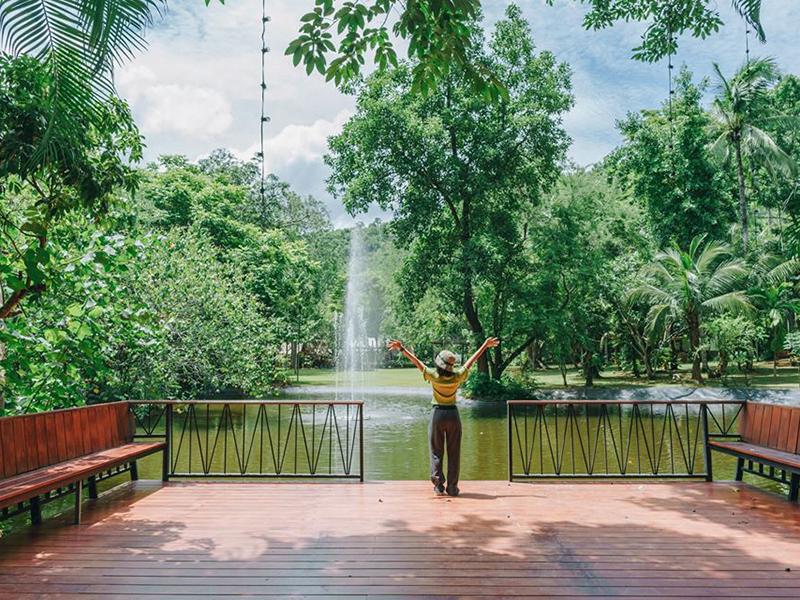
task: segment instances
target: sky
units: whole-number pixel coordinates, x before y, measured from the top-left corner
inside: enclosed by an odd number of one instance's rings
[[[130,103],[147,144],[146,161],[164,154],[182,154],[195,161],[223,146],[243,158],[249,158],[259,149],[261,1],[257,0],[212,0],[208,8],[201,0],[172,0],[164,17],[147,33],[149,48],[115,73],[118,90]],[[652,65],[633,61],[630,50],[637,45],[644,26],[638,23],[620,24],[606,31],[584,31],[581,23],[587,8],[575,0],[556,0],[551,7],[543,0],[517,0],[531,26],[536,47],[549,50],[572,67],[575,106],[564,118],[564,127],[573,140],[568,157],[578,165],[588,165],[599,160],[621,142],[614,123],[628,112],[660,106],[669,92],[666,60]],[[300,16],[313,6],[313,0],[266,0],[269,13],[267,69],[267,113],[271,118],[266,135],[267,168],[300,193],[314,195],[325,203],[336,226],[347,226],[354,223],[341,204],[326,191],[327,168],[323,162],[328,137],[339,132],[353,112],[355,99],[341,93],[317,74],[308,77],[303,69],[293,67],[283,50],[296,35]],[[686,64],[698,78],[712,74],[712,62],[718,62],[724,73],[731,73],[743,63],[745,55],[745,24],[731,11],[729,0],[716,0],[726,26],[706,41],[681,36],[675,65]],[[768,41],[763,45],[751,39],[751,57],[774,56],[784,72],[800,73],[800,46],[797,41],[800,18],[800,0],[765,0],[762,18]],[[486,28],[490,29],[503,15],[508,0],[483,0]],[[377,209],[356,218],[363,221],[384,216]]]

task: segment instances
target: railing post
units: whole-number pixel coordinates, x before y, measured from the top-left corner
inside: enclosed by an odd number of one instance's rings
[[[168,403],[165,408],[165,443],[166,445],[163,451],[162,474],[162,481],[167,482],[169,481],[172,461],[172,443],[171,445],[173,420],[172,404]]]
[[[508,461],[508,481],[513,483],[513,454],[512,431],[511,416],[512,410],[512,405],[510,401],[507,404],[507,439]]]
[[[704,453],[704,457],[706,481],[709,482],[713,482],[713,470],[711,449],[709,443],[708,409],[708,404],[703,402],[700,406],[702,429],[703,427]]]
[[[364,439],[363,428],[364,420],[363,403],[359,405],[359,444],[360,466],[360,482],[363,483],[364,481],[364,474],[365,470],[364,463]]]

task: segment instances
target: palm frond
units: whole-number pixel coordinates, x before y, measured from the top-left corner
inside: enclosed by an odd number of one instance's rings
[[[731,87],[727,79],[722,72],[720,67],[718,63],[714,62],[713,61],[712,66],[717,78],[717,89],[722,97],[731,97]]]
[[[760,284],[774,285],[778,285],[786,281],[791,277],[800,273],[800,259],[796,258],[792,258],[785,260],[778,256],[768,254],[760,259],[753,267],[754,273]]]
[[[742,128],[742,141],[747,153],[760,159],[773,176],[782,175],[789,177],[796,173],[797,167],[792,157],[782,150],[767,132],[749,123]]]
[[[694,261],[694,267],[698,273],[704,273],[708,272],[716,261],[720,258],[731,254],[731,248],[727,243],[718,241],[711,241],[698,253],[698,248],[695,247],[693,253]]]
[[[718,266],[706,283],[705,288],[706,295],[715,296],[725,293],[747,276],[748,270],[746,264],[741,259],[733,259]]]
[[[747,295],[744,291],[733,291],[727,293],[709,298],[702,303],[704,307],[709,308],[717,312],[727,311],[733,313],[749,312],[754,309]]]
[[[652,305],[655,304],[668,304],[672,303],[672,296],[669,292],[649,283],[645,283],[630,290],[626,295],[626,299],[630,302],[642,301]]]
[[[762,43],[766,42],[766,36],[760,21],[760,11],[762,0],[732,0],[732,5],[735,11],[755,30],[757,39]]]
[[[13,56],[28,55],[36,58],[48,66],[54,82],[50,100],[51,110],[48,122],[48,131],[40,145],[42,153],[60,155],[64,152],[56,140],[68,139],[70,132],[77,137],[86,125],[101,117],[101,104],[113,94],[112,68],[145,46],[143,33],[154,17],[166,4],[166,0],[1,0],[0,5],[0,47]],[[60,131],[59,136],[52,135],[52,131]]]

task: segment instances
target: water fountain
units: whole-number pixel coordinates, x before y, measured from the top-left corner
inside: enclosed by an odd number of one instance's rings
[[[344,390],[347,399],[358,400],[365,387],[365,372],[374,368],[377,341],[374,332],[368,331],[368,321],[366,311],[367,296],[366,292],[367,280],[366,264],[362,231],[360,226],[351,229],[344,312],[337,333],[336,378],[337,398],[340,390]]]

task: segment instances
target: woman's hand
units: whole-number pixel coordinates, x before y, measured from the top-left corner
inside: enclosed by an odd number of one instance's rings
[[[494,348],[499,346],[500,342],[499,338],[495,337],[490,337],[485,340],[484,345],[487,348]]]
[[[387,348],[390,350],[394,351],[398,351],[402,349],[403,345],[401,341],[392,339],[387,344]]]

